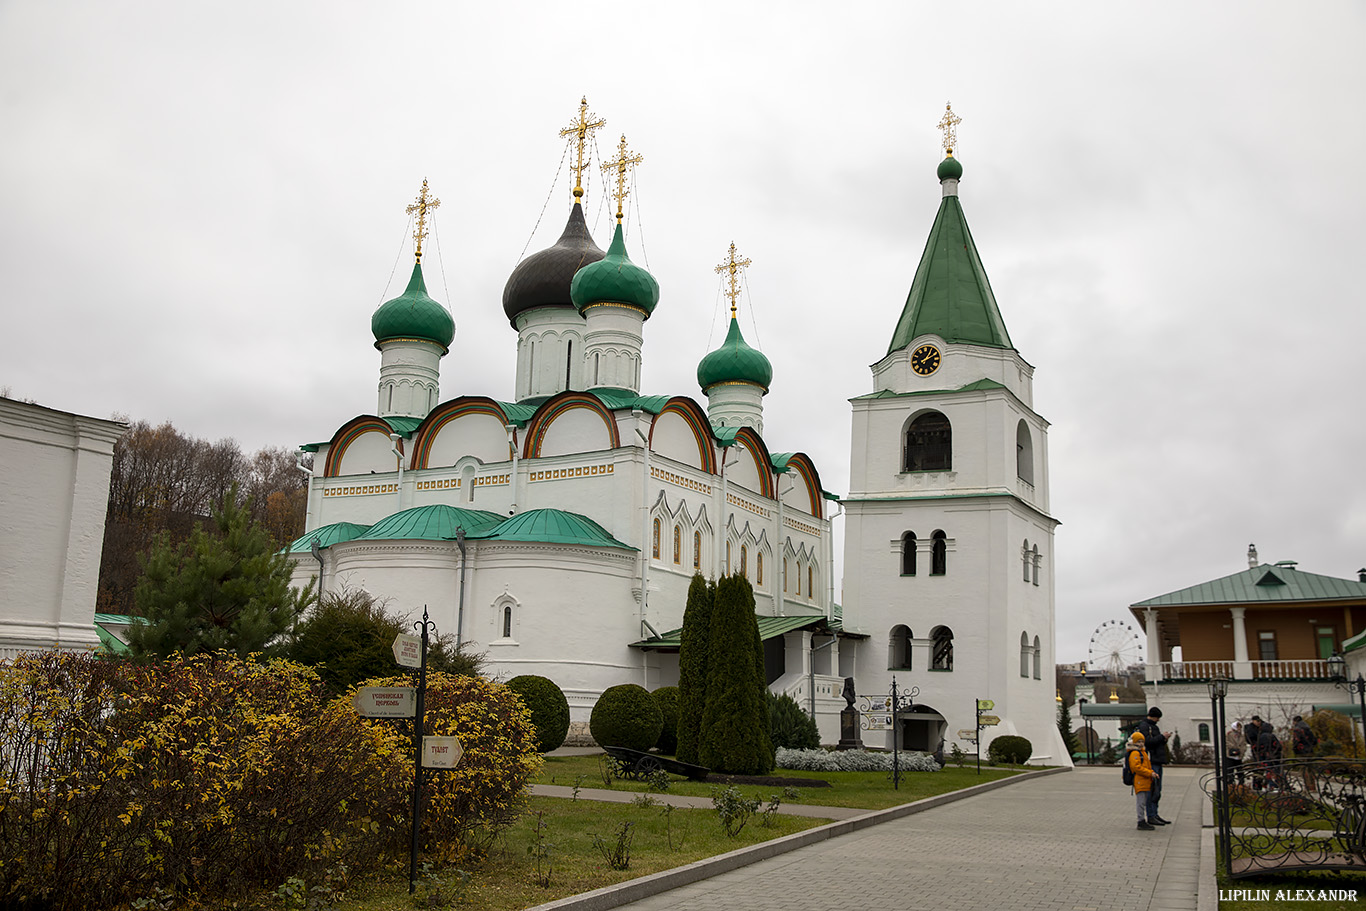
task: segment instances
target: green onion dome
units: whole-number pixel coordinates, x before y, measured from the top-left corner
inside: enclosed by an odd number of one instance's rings
[[[626,253],[622,224],[616,226],[613,239],[604,258],[578,269],[570,285],[571,300],[581,313],[588,305],[599,303],[615,303],[629,305],[644,311],[647,318],[653,311],[659,300],[659,286],[654,277],[646,270],[632,263]]]
[[[382,342],[405,338],[427,340],[448,349],[455,335],[455,325],[452,317],[446,308],[428,296],[420,264],[416,262],[407,289],[399,296],[382,304],[372,315],[372,332],[376,340],[376,348]]]
[[[726,339],[720,347],[703,358],[697,369],[697,380],[704,393],[712,386],[728,382],[742,382],[758,385],[767,393],[772,377],[772,367],[767,357],[744,342],[737,318],[733,315]]]
[[[938,179],[941,181],[948,179],[960,179],[963,171],[961,163],[950,155],[947,157],[938,165],[937,172]]]
[[[604,252],[594,243],[585,221],[581,205],[575,202],[563,233],[555,245],[528,256],[514,269],[505,286],[503,296],[503,309],[515,329],[518,314],[534,308],[552,306],[571,307],[570,285],[579,268],[604,258]]]

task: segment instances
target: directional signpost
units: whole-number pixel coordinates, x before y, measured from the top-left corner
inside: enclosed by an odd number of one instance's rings
[[[362,686],[353,697],[353,705],[358,713],[364,717],[383,718],[413,718],[416,711],[416,689],[407,686],[393,687]]]
[[[427,768],[442,769],[454,769],[463,755],[463,749],[458,739],[453,736],[425,736],[423,740],[423,752],[422,765]]]
[[[424,627],[424,635],[420,637],[408,634],[399,633],[392,645],[393,652],[396,662],[401,666],[411,668],[421,668],[425,654],[425,644],[426,636]],[[424,606],[424,620],[426,616],[426,610]]]
[[[980,736],[981,730],[985,727],[999,724],[1000,720],[998,716],[983,714],[996,708],[992,699],[976,699],[976,726],[973,739],[976,744],[976,756],[977,772],[980,776],[980,765],[981,753]]]
[[[999,724],[1000,720],[999,716],[993,715],[979,715],[978,722],[981,727],[994,726]]]

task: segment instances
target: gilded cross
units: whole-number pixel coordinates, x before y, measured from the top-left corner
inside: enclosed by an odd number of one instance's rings
[[[626,138],[623,133],[618,146],[618,154],[616,158],[601,165],[601,169],[605,173],[615,170],[616,174],[616,190],[611,194],[617,200],[617,211],[616,216],[618,224],[622,223],[623,215],[623,204],[630,191],[626,186],[627,169],[643,163],[643,156],[639,154],[629,154],[627,149]]]
[[[576,183],[573,194],[577,201],[583,196],[582,175],[587,166],[584,162],[585,146],[592,132],[606,124],[605,119],[593,119],[594,115],[588,111],[588,104],[586,96],[582,97],[577,120],[568,127],[561,130],[559,136],[564,137],[573,136],[576,146],[576,164],[572,166],[576,176]]]
[[[729,297],[731,304],[731,316],[735,319],[737,306],[736,301],[740,293],[739,282],[739,273],[753,262],[748,258],[737,260],[736,245],[732,242],[729,247],[727,260],[714,268],[717,273],[727,273],[729,287],[724,293]]]
[[[414,204],[407,206],[406,212],[409,216],[417,214],[417,221],[414,233],[416,262],[420,263],[422,255],[422,244],[427,235],[426,220],[429,212],[440,206],[440,200],[435,198],[428,198],[428,181],[424,178],[420,192]]]
[[[956,126],[961,122],[960,118],[951,111],[951,103],[946,103],[946,112],[937,126],[943,133],[942,145],[947,156],[952,157],[952,151],[956,144]]]

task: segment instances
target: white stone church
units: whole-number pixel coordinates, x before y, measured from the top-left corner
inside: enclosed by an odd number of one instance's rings
[[[899,736],[906,749],[974,748],[958,731],[973,727],[976,698],[991,698],[1001,722],[982,737],[1018,732],[1033,741],[1036,761],[1068,762],[1054,723],[1052,528],[1048,505],[1047,422],[1032,409],[1032,369],[1010,342],[956,197],[962,168],[950,153],[938,168],[944,198],[899,321],[887,312],[892,344],[873,367],[873,392],[853,399],[851,492],[845,499],[823,491],[817,466],[790,441],[765,440],[762,407],[774,375],[768,358],[744,342],[735,313],[739,268],[733,245],[727,264],[733,318],[725,341],[697,366],[701,402],[689,394],[644,395],[639,387],[647,323],[661,296],[656,279],[627,256],[620,217],[623,183],[617,181],[618,223],[606,253],[595,244],[584,219],[579,178],[563,233],[555,245],[524,258],[507,280],[501,303],[517,339],[516,387],[509,399],[440,394],[439,368],[455,337],[454,319],[426,290],[420,260],[425,221],[434,205],[424,190],[417,203],[416,260],[407,290],[375,311],[370,324],[380,359],[377,406],[314,445],[306,535],[292,545],[298,585],[317,577],[321,590],[362,589],[404,611],[426,604],[439,628],[486,655],[490,674],[542,674],[561,686],[580,725],[605,687],[631,681],[650,689],[677,683],[678,632],[691,576],[743,573],[754,587],[770,688],[815,711],[825,742],[838,740],[843,677],[856,677],[859,693],[883,693],[889,674],[920,692]],[[830,509],[842,501],[846,519],[842,608],[836,602]],[[894,731],[876,723],[863,734],[868,746],[891,747]],[[584,105],[576,127],[581,178],[583,139],[593,127]],[[623,142],[618,177],[629,161]]]

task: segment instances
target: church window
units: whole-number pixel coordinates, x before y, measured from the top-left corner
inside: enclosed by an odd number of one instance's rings
[[[566,344],[566,361],[565,388],[567,391],[570,387],[570,377],[572,362],[572,347],[573,343],[570,339]]]
[[[927,412],[914,419],[906,433],[903,466],[904,471],[947,471],[952,469],[952,437],[951,426],[947,418],[939,412]]]
[[[1030,669],[1030,664],[1032,656],[1032,649],[1026,632],[1022,632],[1020,639],[1020,653],[1019,676],[1023,678],[1028,677]]]
[[[1032,436],[1025,421],[1021,419],[1017,426],[1017,477],[1032,486],[1034,482]]]
[[[1023,543],[1022,550],[1023,581],[1029,582],[1031,577],[1032,557],[1029,543],[1026,538]]]
[[[813,576],[813,567],[808,566],[807,571],[807,597],[811,599],[814,595]]]
[[[912,631],[906,625],[897,625],[892,628],[889,639],[888,670],[912,670]]]
[[[747,555],[747,545],[742,545],[740,549],[740,574],[743,576],[748,577]]]
[[[1033,679],[1041,679],[1041,646],[1039,637],[1036,635],[1033,640],[1032,657],[1032,663]]]
[[[1032,574],[1032,585],[1039,585],[1039,574],[1041,559],[1037,543],[1033,547],[1031,556]]]
[[[1200,723],[1198,726],[1198,739],[1203,742],[1210,742],[1210,725],[1207,723]]]
[[[763,562],[763,552],[756,553],[756,584],[762,586],[763,582],[763,571],[764,567]]]
[[[783,589],[785,594],[788,590],[788,561],[785,556],[782,563]]]
[[[797,564],[797,568],[795,586],[795,595],[800,596],[801,594],[801,582],[803,566],[800,559]]]
[[[946,575],[947,541],[945,533],[941,530],[936,530],[931,537],[931,575]]]
[[[600,375],[600,354],[595,352],[594,356],[593,379],[594,385],[597,385],[600,381],[599,377]]]
[[[527,386],[529,394],[534,394],[536,388],[535,359],[536,344],[534,340],[528,342],[528,367]]]
[[[731,548],[732,550],[731,542],[727,541],[726,543],[725,558],[725,571],[728,575],[731,571]]]
[[[503,611],[503,625],[502,638],[512,638],[512,605],[505,605]]]
[[[656,559],[660,559],[661,549],[661,544],[660,540],[661,534],[661,525],[660,521],[657,517],[653,522],[652,556]]]
[[[901,576],[916,576],[916,554],[917,540],[914,531],[908,531],[903,535],[901,543]]]
[[[700,562],[702,547],[701,533],[698,530],[694,535],[693,565],[694,569],[700,571]]]
[[[932,645],[932,670],[943,671],[953,671],[953,632],[946,626],[936,626],[931,633]]]
[[[391,383],[388,387],[388,398],[386,409],[392,412],[393,406],[393,396],[394,388]]]
[[[673,531],[673,560],[674,564],[681,564],[681,553],[682,543],[681,530],[680,526],[676,525]]]

